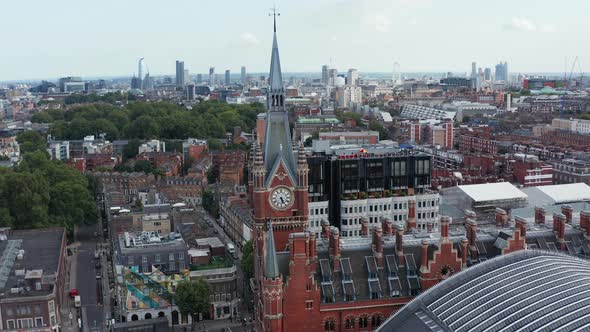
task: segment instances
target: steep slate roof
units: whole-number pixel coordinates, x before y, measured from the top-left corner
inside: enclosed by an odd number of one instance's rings
[[[264,274],[266,278],[275,278],[279,276],[279,270],[277,261],[277,257],[274,240],[273,232],[272,228],[272,224],[269,222],[265,247],[266,254],[265,261],[265,267]]]
[[[374,295],[370,283],[374,285],[378,282],[380,289],[379,298],[391,298],[401,296],[413,296],[421,292],[421,287],[419,281],[419,272],[422,255],[421,243],[422,237],[409,234],[404,236],[404,255],[406,264],[402,267],[395,252],[395,236],[383,236],[383,268],[376,268],[376,275],[371,275],[373,252],[371,248],[371,237],[350,240],[341,238],[341,272],[333,272],[334,263],[329,256],[328,243],[327,239],[318,239],[318,262],[315,276],[322,293],[322,303],[370,300]],[[477,260],[472,259],[470,254],[467,261],[468,266],[474,266],[491,259],[501,254],[501,249],[497,245],[513,237],[513,229],[508,229],[478,231],[476,245],[478,252]],[[557,239],[549,226],[541,227],[535,225],[536,229],[527,230],[526,241],[531,249],[540,248],[548,249],[547,244],[558,253]],[[590,257],[590,244],[583,236],[579,229],[571,227],[566,233],[566,241],[567,249],[562,252],[581,257]],[[289,252],[282,252],[277,255],[281,273],[285,278],[289,272]],[[354,287],[354,295],[353,299],[348,298],[346,289],[350,284],[345,276],[343,260],[348,260],[351,268],[350,278]],[[433,234],[428,238],[428,259],[431,260],[439,245],[439,239],[438,234]],[[460,241],[465,237],[463,232],[453,232],[449,238],[457,251],[459,258],[461,253]],[[544,247],[538,244],[545,243]]]
[[[270,76],[269,75],[270,87],[267,97],[266,129],[264,147],[264,164],[267,178],[265,183],[268,185],[274,171],[278,166],[281,160],[284,164],[292,179],[296,182],[296,161],[294,156],[287,113],[285,109],[284,102],[286,98],[284,91],[276,31],[276,20],[273,38],[273,44],[271,57]],[[280,100],[277,105],[273,105],[273,100]]]

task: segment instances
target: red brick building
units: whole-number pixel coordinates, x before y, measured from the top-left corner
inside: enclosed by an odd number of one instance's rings
[[[152,164],[154,168],[158,168],[163,171],[165,176],[177,176],[181,175],[182,171],[182,167],[184,162],[183,154],[174,152],[149,152],[147,153],[142,153],[137,156],[136,160],[149,160]]]
[[[212,155],[213,166],[219,177],[219,182],[226,183],[230,183],[236,186],[240,185],[244,183],[244,169],[246,162],[246,152],[239,150],[233,151],[215,151]]]
[[[427,238],[417,236],[414,232],[416,218],[408,218],[405,226],[393,224],[392,220],[386,218],[369,229],[368,223],[362,228],[361,236],[352,241],[341,241],[339,230],[324,219],[320,238],[309,230],[308,199],[308,165],[302,147],[295,152],[292,145],[284,102],[285,98],[280,71],[278,47],[275,34],[273,43],[265,133],[262,146],[257,142],[253,150],[248,182],[249,200],[253,216],[254,276],[249,282],[254,295],[256,331],[374,331],[386,318],[421,292],[467,267],[489,258],[527,248],[527,221],[516,217],[513,229],[507,215],[500,215],[496,232],[477,232],[477,221],[468,220],[466,238],[460,229],[450,232],[451,219],[443,216],[440,221],[440,235],[433,234]],[[565,217],[556,219],[555,231],[536,231],[544,240],[565,241]]]
[[[490,127],[477,127],[475,128],[470,128],[466,130],[462,131],[459,144],[460,150],[465,151],[482,152],[492,154],[498,154],[498,146],[497,141],[492,138],[491,129]]]
[[[535,158],[533,159],[520,159],[515,161],[512,166],[514,178],[514,181],[526,187],[533,186],[553,185],[553,169],[552,165],[546,164]]]

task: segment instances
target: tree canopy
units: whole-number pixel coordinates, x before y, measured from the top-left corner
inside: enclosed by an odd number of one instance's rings
[[[174,302],[178,307],[182,315],[191,315],[194,323],[199,320],[199,314],[206,316],[209,314],[210,304],[210,300],[209,295],[210,291],[209,286],[205,280],[201,278],[191,281],[186,281],[179,283],[176,289],[174,297]]]
[[[20,152],[24,154],[25,153],[31,152],[39,150],[42,151],[46,151],[46,146],[47,144],[45,139],[38,131],[28,130],[17,135],[16,139],[20,146]]]
[[[41,228],[46,227],[60,226],[72,231],[74,224],[92,223],[96,222],[96,207],[90,188],[88,180],[84,175],[58,161],[50,160],[46,152],[38,150],[33,152],[26,153],[21,162],[15,169],[0,169],[0,226],[5,227],[11,227],[15,229]]]
[[[257,113],[264,112],[264,107],[260,102],[247,105],[233,105],[215,101],[206,101],[198,104],[189,109],[183,106],[167,102],[134,102],[124,106],[117,105],[110,103],[94,103],[71,106],[66,112],[45,111],[34,115],[32,122],[51,123],[50,132],[56,139],[81,139],[85,136],[105,133],[108,140],[123,139],[185,139],[189,137],[200,138],[224,138],[226,132],[231,132],[235,126],[240,126],[245,133],[251,131],[255,126]],[[74,104],[85,101],[84,97]]]
[[[254,271],[253,242],[250,240],[244,244],[242,252],[243,254],[241,261],[241,267],[244,275],[244,279],[247,280],[253,277]]]

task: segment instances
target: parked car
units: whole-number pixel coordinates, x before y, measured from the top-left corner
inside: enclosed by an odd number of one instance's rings
[[[69,296],[73,298],[78,295],[79,295],[79,293],[77,289],[74,288],[69,291]]]
[[[96,269],[100,269],[101,268],[101,264],[100,260],[97,260],[95,266]]]

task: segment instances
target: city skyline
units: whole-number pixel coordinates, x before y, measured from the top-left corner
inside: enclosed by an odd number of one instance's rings
[[[350,68],[357,68],[361,72],[392,72],[394,62],[399,62],[401,72],[442,72],[469,73],[471,62],[476,61],[479,66],[493,68],[500,60],[510,63],[512,72],[564,72],[566,59],[570,64],[577,55],[583,67],[590,55],[590,48],[576,38],[577,32],[590,30],[590,24],[581,17],[584,8],[590,9],[590,4],[578,0],[575,12],[553,6],[548,1],[494,2],[493,6],[483,6],[484,2],[458,1],[452,4],[421,0],[407,0],[360,2],[345,0],[309,1],[309,6],[282,1],[277,3],[281,13],[278,32],[286,42],[282,46],[287,72],[319,72],[324,63],[344,73]],[[270,38],[265,31],[271,22],[267,14],[272,3],[259,2],[254,6],[232,1],[222,4],[177,1],[165,7],[154,1],[145,1],[139,8],[134,1],[121,3],[110,0],[97,4],[81,4],[68,0],[63,0],[61,5],[40,2],[28,7],[21,3],[8,3],[3,6],[7,12],[17,13],[0,22],[0,29],[7,31],[19,27],[16,33],[7,34],[5,44],[10,46],[0,64],[0,80],[22,80],[69,76],[95,77],[102,76],[132,76],[136,70],[138,58],[144,57],[152,76],[172,74],[175,59],[182,59],[191,73],[206,73],[210,65],[237,73],[243,64],[251,73],[266,72],[265,55],[269,52]],[[69,31],[54,38],[39,38],[39,32],[49,24],[57,31]],[[130,19],[131,15],[141,18],[142,24]],[[78,32],[74,26],[85,27]]]

